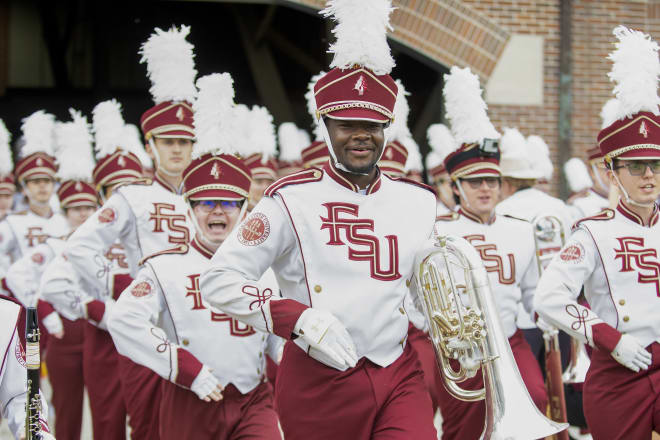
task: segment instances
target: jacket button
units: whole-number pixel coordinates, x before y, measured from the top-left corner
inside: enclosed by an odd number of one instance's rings
[[[322,289],[323,288],[319,285],[315,285],[314,287],[314,291],[317,293],[321,293]]]
[[[405,311],[403,307],[400,307],[399,310],[402,315],[405,315]]]
[[[628,322],[630,320],[629,316],[624,316],[623,319],[624,322]]]
[[[183,338],[182,343],[184,346],[188,346],[189,345],[189,341],[188,339],[184,339]]]
[[[409,282],[411,281],[407,279],[406,282],[406,287],[410,287],[411,282]]]
[[[619,302],[619,304],[622,306],[626,304],[624,303],[626,303],[624,299],[621,299]]]

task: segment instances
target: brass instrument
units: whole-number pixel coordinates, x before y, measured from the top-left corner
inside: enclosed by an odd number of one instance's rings
[[[549,417],[558,422],[567,422],[567,412],[562,375],[561,358],[558,336],[558,329],[551,331],[544,330],[543,335],[545,350],[546,387],[549,401],[548,408]],[[560,251],[566,241],[562,222],[557,216],[545,214],[538,214],[532,221],[534,234],[535,252],[538,270],[540,276],[555,254]],[[568,432],[564,431],[554,436],[549,439],[560,440],[569,440]]]
[[[37,320],[37,312],[35,307],[28,307],[26,318],[26,356],[27,378],[27,386],[25,436],[26,440],[42,440],[41,414],[42,408],[40,390],[40,370],[41,368],[39,343],[40,339],[40,333]]]
[[[566,429],[569,425],[548,420],[535,406],[525,387],[514,359],[508,341],[503,332],[490,287],[487,273],[477,252],[466,240],[455,236],[435,236],[427,240],[415,259],[414,287],[429,325],[429,332],[446,388],[451,395],[463,401],[485,400],[486,412],[485,426],[480,439],[531,439],[544,437]],[[477,390],[466,390],[457,385],[468,377],[468,372],[461,366],[458,371],[452,369],[449,360],[460,358],[465,362],[470,362],[482,369],[484,388]],[[464,286],[459,286],[453,272],[454,266],[463,270]],[[470,306],[464,305],[459,295],[459,287],[465,290]]]

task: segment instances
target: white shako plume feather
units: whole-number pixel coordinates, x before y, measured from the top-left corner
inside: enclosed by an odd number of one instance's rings
[[[241,145],[240,151],[243,151],[242,156],[247,157],[256,151],[250,141],[251,136],[250,117],[250,108],[244,104],[236,104],[233,108],[232,116],[233,124],[233,128],[236,134],[237,140]]]
[[[299,134],[298,138],[299,146],[301,153],[303,149],[311,144],[311,138],[307,130],[300,128],[298,128],[298,132]]]
[[[531,135],[527,137],[528,156],[532,159],[532,168],[540,178],[544,178],[549,180],[552,176],[554,167],[551,160],[549,148],[545,141],[539,135]]]
[[[207,75],[197,80],[197,86],[199,90],[197,98],[193,104],[195,135],[196,139],[191,158],[196,159],[206,154],[218,155],[223,154],[240,154],[240,128],[235,126],[235,111],[233,78],[226,72]]]
[[[255,104],[250,111],[250,127],[251,129],[250,142],[256,153],[260,153],[262,156],[261,162],[265,164],[270,157],[275,157],[276,153],[277,143],[275,131],[275,127],[273,123],[273,117],[266,107],[256,106]]]
[[[193,45],[185,40],[190,31],[190,27],[184,25],[179,29],[173,27],[167,31],[158,28],[140,48],[141,63],[146,62],[148,74],[152,84],[150,92],[156,105],[166,101],[184,101],[193,102],[196,95],[195,78],[197,73],[194,62]]]
[[[348,69],[356,65],[363,66],[371,70],[377,75],[389,74],[395,64],[387,40],[387,31],[392,29],[389,22],[389,16],[393,9],[390,0],[327,0],[326,8],[319,12],[325,17],[331,17],[338,23],[333,30],[336,39],[327,52],[335,54],[330,68]]]
[[[469,68],[460,68],[453,65],[449,74],[445,74],[444,78],[445,82],[443,90],[443,94],[445,99],[446,115],[451,124],[451,130],[458,147],[463,144],[478,143],[487,138],[494,139],[499,139],[500,135],[491,122],[486,112],[487,106],[483,99],[478,76],[472,73]]]
[[[0,118],[0,177],[7,176],[12,173],[13,169],[13,163],[12,152],[10,144],[11,140],[11,133],[7,129],[3,120]]]
[[[325,76],[326,72],[322,70],[321,72],[313,76],[310,81],[308,85],[308,90],[305,94],[307,104],[307,108],[309,113],[312,118],[313,122],[312,126],[315,140],[322,141],[323,137],[318,123],[316,115],[317,109],[316,101],[314,93],[314,87],[317,81],[324,76]]]
[[[658,56],[659,45],[649,37],[650,36],[639,31],[631,30],[623,26],[617,26],[612,33],[620,40],[615,44],[616,49],[607,57],[614,62],[612,68],[608,75],[611,81],[615,82],[614,93],[619,101],[618,111],[611,115],[617,119],[609,121],[609,125],[615,121],[630,117],[641,111],[647,111],[652,113],[656,116],[660,114],[659,108],[660,100],[657,93],[658,81],[660,74],[660,60]]]
[[[133,124],[125,124],[123,131],[123,140],[121,145],[129,152],[133,153],[138,159],[144,168],[154,169],[152,158],[148,154],[145,149],[140,132],[137,126]]]
[[[443,163],[446,156],[457,148],[456,142],[448,128],[443,124],[437,123],[429,126],[427,130],[427,140],[432,150],[426,155],[426,163],[427,171]]]
[[[422,156],[419,147],[417,143],[412,136],[401,139],[400,141],[406,148],[408,152],[408,156],[404,168],[406,172],[411,171],[423,171]]]
[[[532,160],[529,156],[527,148],[527,141],[517,128],[512,128],[504,127],[500,141],[501,161],[510,160],[516,161],[520,165],[525,164],[526,168],[531,168],[531,164]]]
[[[614,98],[610,98],[604,105],[601,110],[600,116],[601,118],[601,129],[606,128],[614,122],[619,119],[619,115],[621,114],[621,104],[618,99]]]
[[[92,145],[93,139],[87,118],[78,111],[71,108],[69,110],[72,120],[71,122],[61,122],[57,123],[55,128],[56,146],[56,159],[58,166],[57,176],[61,181],[74,180],[78,180],[88,182],[92,182],[92,174],[95,164]]]
[[[34,153],[41,152],[54,157],[54,133],[55,117],[51,114],[47,113],[40,109],[22,120],[22,125],[21,127],[25,142],[19,153],[20,157],[24,158]]]
[[[580,158],[570,158],[564,165],[563,169],[570,191],[576,193],[592,187],[593,183],[590,177],[585,164]]]
[[[410,108],[407,99],[410,93],[406,91],[402,82],[399,79],[395,80],[398,88],[398,91],[393,112],[394,114],[394,120],[389,129],[389,135],[391,140],[396,141],[401,141],[407,138],[411,138],[412,136],[408,126],[408,119]]]
[[[114,153],[120,149],[127,152],[127,149],[122,145],[123,141],[123,130],[125,125],[121,111],[121,104],[114,99],[98,103],[93,110],[93,130],[95,138],[95,143],[96,159],[99,160]]]
[[[284,122],[278,126],[278,139],[280,151],[279,160],[286,162],[295,162],[300,160],[303,146],[301,146],[301,136],[298,127],[292,122]]]

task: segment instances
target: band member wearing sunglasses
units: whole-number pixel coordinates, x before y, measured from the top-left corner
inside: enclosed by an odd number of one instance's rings
[[[499,135],[483,109],[470,119],[459,118],[466,108],[484,108],[477,77],[468,70],[453,67],[445,79],[444,95],[448,104],[446,109],[458,147],[445,158],[444,165],[451,179],[454,196],[460,206],[457,211],[438,217],[437,230],[442,233],[458,235],[469,241],[479,253],[488,272],[491,289],[498,307],[500,319],[525,385],[534,402],[541,411],[546,412],[547,396],[540,367],[521,331],[516,325],[518,309],[521,301],[530,315],[534,292],[538,279],[532,228],[530,222],[505,215],[495,215],[495,208],[501,192],[500,152],[497,139]],[[485,402],[465,402],[455,399],[443,388],[439,390],[441,411],[443,418],[443,439],[475,440],[480,437],[485,417]],[[476,389],[483,387],[481,372],[474,365],[475,376],[462,383],[461,388]],[[465,84],[471,84],[477,89],[471,94],[473,102],[461,94]],[[464,123],[469,123],[471,129],[465,130]]]
[[[615,61],[610,77],[616,81],[618,108],[598,135],[598,143],[608,168],[609,185],[618,187],[621,197],[615,210],[608,209],[578,222],[570,239],[544,272],[538,287],[535,305],[539,315],[581,341],[594,347],[584,386],[583,402],[586,419],[595,440],[640,439],[651,438],[652,432],[660,429],[660,330],[657,320],[660,315],[660,231],[658,207],[655,202],[660,192],[660,122],[657,91],[660,68],[657,43],[644,34],[619,26],[613,31],[619,41],[609,58]],[[585,296],[591,307],[587,308],[576,302],[583,284]]]

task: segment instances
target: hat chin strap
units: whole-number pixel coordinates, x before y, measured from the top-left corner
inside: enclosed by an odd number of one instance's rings
[[[609,186],[604,183],[601,178],[598,168],[595,163],[592,163],[591,165],[593,173],[597,182],[601,189],[606,190]]]
[[[152,136],[148,141],[154,156],[155,160],[155,172],[160,172],[170,177],[178,177],[181,173],[171,172],[160,166],[160,159],[158,151],[155,146]]]
[[[620,181],[616,173],[611,169],[614,177],[617,183],[619,189],[623,195],[627,203],[631,205],[646,209],[653,208],[656,202],[645,203],[641,203],[633,200],[623,186]]]
[[[465,208],[470,208],[471,206],[466,196],[462,187],[462,181],[459,179],[456,180],[458,190],[462,198],[465,203]]]
[[[339,162],[333,149],[329,134],[323,118],[321,117],[318,122],[318,126],[320,129],[322,136],[326,143],[333,163],[336,168],[347,173],[357,175],[369,175],[369,172],[363,173],[352,171]],[[383,154],[388,141],[388,136],[387,129],[385,129],[385,133],[383,147],[377,162],[381,160]]]

